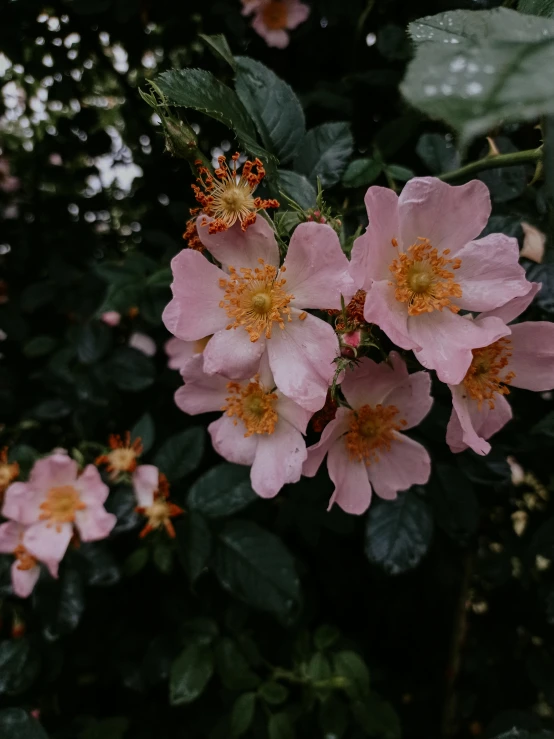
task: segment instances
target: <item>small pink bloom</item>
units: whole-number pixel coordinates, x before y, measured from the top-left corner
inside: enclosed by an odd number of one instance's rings
[[[11,175],[9,161],[4,157],[0,157],[0,190],[7,194],[10,194],[17,191],[22,186],[19,178]]]
[[[157,349],[155,341],[147,335],[139,332],[133,332],[129,338],[129,346],[139,351],[150,358],[155,355]]]
[[[396,499],[398,491],[407,490],[411,485],[427,483],[430,473],[430,458],[424,447],[401,433],[419,424],[431,409],[430,375],[423,371],[409,375],[405,363],[395,351],[389,357],[393,367],[386,363],[377,364],[365,357],[352,372],[347,372],[341,388],[351,409],[339,406],[335,418],[325,428],[319,442],[308,449],[308,458],[304,465],[303,474],[310,477],[315,475],[327,453],[328,474],[336,486],[328,507],[336,503],[346,512],[359,515],[365,512],[369,506],[373,489],[378,496],[385,499]]]
[[[147,521],[140,534],[141,538],[154,530],[164,528],[171,538],[175,538],[176,533],[171,519],[184,513],[183,509],[173,503],[169,499],[169,485],[165,475],[158,470],[154,465],[139,465],[133,474],[133,485],[138,505],[136,510],[146,517]]]
[[[189,360],[197,355],[202,354],[210,338],[209,336],[195,341],[183,341],[174,337],[168,340],[165,344],[164,348],[169,358],[167,366],[171,369],[181,370],[185,368]]]
[[[490,450],[490,445],[486,440],[503,427],[512,417],[512,411],[505,397],[512,386],[540,392],[554,389],[554,324],[549,322],[523,322],[510,326],[511,334],[484,348],[474,350],[471,366],[460,384],[450,386],[453,399],[453,409],[447,429],[446,439],[452,452],[460,452],[469,447],[479,454],[486,455]],[[540,288],[540,283],[531,283],[531,288],[526,296],[514,299],[500,308],[480,315],[475,321],[477,325],[492,315],[508,323],[513,320],[527,308]]]
[[[210,376],[203,373],[201,357],[197,357],[188,364],[183,374],[185,385],[176,392],[175,399],[177,406],[185,412],[193,415],[206,412],[224,410],[224,415],[208,427],[214,448],[224,458],[237,464],[252,465],[251,474],[252,487],[259,496],[266,498],[274,497],[285,484],[297,482],[300,478],[303,464],[307,455],[303,436],[311,414],[288,398],[276,389],[266,356],[261,364],[259,373],[251,379],[242,382],[230,381],[220,376]]]
[[[289,44],[289,35],[287,31],[295,29],[299,25],[308,19],[310,12],[310,7],[299,0],[243,0],[243,16],[254,14],[252,26],[257,33],[263,38],[269,47],[284,48]]]
[[[106,511],[103,505],[110,489],[103,483],[96,467],[88,465],[79,476],[77,463],[65,453],[54,453],[35,462],[28,481],[12,483],[6,491],[2,511],[4,516],[27,527],[23,535],[22,543],[26,550],[35,558],[45,562],[59,562],[63,557],[76,528],[83,541],[96,541],[107,537],[116,523],[116,517]]]
[[[207,218],[199,217],[198,233],[205,246],[222,265],[222,270],[196,251],[185,249],[173,259],[173,299],[162,314],[165,325],[178,338],[191,342],[213,334],[203,353],[204,371],[209,374],[221,374],[231,379],[247,379],[255,374],[263,356],[267,355],[276,386],[285,395],[308,410],[315,411],[323,406],[328,387],[335,373],[334,360],[339,352],[338,340],[331,325],[305,311],[309,309],[341,309],[341,293],[348,302],[355,289],[348,273],[348,262],[341,248],[337,234],[326,224],[302,223],[294,231],[283,266],[279,269],[279,251],[272,227],[260,217],[244,232],[238,224],[225,231],[209,234]]]
[[[121,314],[116,311],[106,311],[101,316],[101,320],[108,325],[112,327],[118,326],[121,320]]]
[[[26,528],[15,521],[9,521],[0,525],[0,552],[13,554],[15,558],[11,568],[12,585],[15,593],[20,597],[25,598],[30,595],[40,575],[40,565],[37,559],[30,554],[23,544],[23,539]],[[57,560],[44,561],[52,576],[57,578],[58,564]]]
[[[370,223],[366,232],[356,240],[352,253],[351,274],[357,286],[367,291],[364,313],[367,322],[378,324],[394,343],[403,348],[413,350],[423,366],[436,370],[441,381],[455,384],[461,382],[472,361],[472,349],[486,346],[500,339],[507,332],[501,320],[491,315],[479,322],[466,321],[457,311],[489,311],[516,297],[525,295],[529,289],[524,270],[518,264],[519,251],[517,241],[502,234],[494,234],[475,240],[487,223],[491,209],[488,188],[478,180],[456,188],[434,178],[413,178],[404,188],[399,198],[391,189],[371,186],[364,197]]]

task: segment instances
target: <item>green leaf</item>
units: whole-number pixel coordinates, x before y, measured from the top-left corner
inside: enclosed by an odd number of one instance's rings
[[[533,426],[531,430],[531,434],[536,435],[543,435],[554,439],[554,411],[552,411],[545,416],[539,422]]]
[[[34,408],[30,413],[31,416],[39,420],[44,420],[48,421],[61,419],[67,416],[71,413],[71,408],[66,401],[61,398],[52,398],[43,401],[36,406]]]
[[[416,152],[420,158],[433,174],[439,174],[444,173],[458,169],[461,165],[460,156],[453,143],[447,139],[444,135],[436,133],[425,133],[419,138],[416,148]]]
[[[0,736],[4,739],[48,739],[48,736],[38,721],[34,719],[31,715],[21,708],[8,708],[0,711]]]
[[[313,682],[330,679],[332,673],[331,666],[327,657],[322,652],[316,652],[312,657],[309,662],[306,669],[306,673],[309,679]]]
[[[271,612],[285,623],[292,621],[298,609],[300,598],[300,585],[293,558],[280,540],[274,535],[251,522],[239,520],[227,522],[219,534],[215,558],[215,572],[223,586],[241,600],[258,609]]]
[[[401,90],[408,102],[432,118],[442,119],[460,133],[462,146],[502,122],[534,120],[539,116],[554,113],[554,101],[549,77],[543,73],[554,65],[554,20],[525,15],[506,8],[478,11],[458,10],[420,19],[409,26],[410,33],[417,47],[415,57],[409,66]]]
[[[363,729],[366,734],[377,739],[400,739],[402,735],[401,727],[399,718],[391,704],[373,692],[362,701],[355,701],[352,705],[352,711],[357,721]]]
[[[28,637],[18,639],[4,640],[0,642],[0,694],[18,694],[28,689],[32,684],[38,673],[40,666],[40,660]]]
[[[23,290],[20,299],[20,307],[23,312],[34,312],[36,309],[53,301],[56,295],[56,285],[51,281],[45,281],[40,282],[29,285]]]
[[[76,570],[67,567],[58,581],[48,577],[40,580],[33,594],[33,602],[43,621],[43,631],[46,639],[54,641],[61,635],[69,634],[77,628],[85,608],[84,587],[80,573]]]
[[[340,631],[335,626],[327,625],[323,625],[318,627],[314,635],[314,644],[318,650],[324,650],[329,648],[337,641],[340,636]]]
[[[548,262],[546,263],[533,265],[527,272],[527,280],[540,282],[542,286],[535,300],[536,304],[543,310],[550,314],[554,314],[554,263]]]
[[[225,463],[215,466],[198,479],[190,489],[187,500],[187,507],[209,518],[217,518],[231,515],[245,508],[258,497],[252,489],[250,481],[250,469],[244,466]]]
[[[263,160],[269,176],[276,164],[275,158],[257,143],[255,128],[245,109],[234,91],[222,83],[210,72],[200,69],[168,70],[154,80],[171,104],[197,110],[219,121],[235,132],[240,143],[247,151]]]
[[[253,119],[266,149],[275,154],[279,161],[284,163],[292,159],[305,135],[305,117],[299,101],[291,87],[263,64],[247,57],[237,57],[236,91],[245,108]]]
[[[136,497],[134,491],[131,486],[122,485],[111,492],[105,505],[106,509],[117,517],[117,522],[112,533],[120,533],[129,531],[136,527],[143,518],[135,511],[137,504]]]
[[[287,688],[279,683],[274,681],[270,681],[261,685],[257,692],[265,702],[274,705],[279,705],[287,700],[289,693]]]
[[[33,338],[24,345],[23,350],[24,355],[29,358],[37,358],[50,353],[57,346],[57,340],[53,337],[45,335],[41,335]]]
[[[159,449],[155,456],[154,464],[164,473],[170,482],[175,482],[194,471],[200,463],[204,450],[205,439],[203,427],[192,427],[182,432],[169,437]]]
[[[274,714],[269,718],[268,727],[268,733],[269,739],[294,739],[295,734],[293,725],[289,717],[286,713],[280,713],[278,714]]]
[[[146,565],[149,559],[150,552],[148,548],[144,547],[140,547],[130,554],[125,561],[123,565],[123,571],[126,576],[132,576],[138,574]]]
[[[129,720],[125,717],[113,717],[102,720],[98,720],[94,719],[92,723],[83,731],[79,735],[79,739],[122,739],[129,727]]]
[[[334,655],[333,660],[334,670],[336,675],[345,678],[348,682],[345,689],[349,696],[354,699],[361,700],[365,700],[370,692],[370,678],[368,669],[364,661],[356,652],[345,650]]]
[[[402,182],[406,182],[415,176],[414,172],[410,169],[396,164],[386,165],[386,171],[389,176],[393,179]]]
[[[206,35],[208,34],[199,34],[199,37],[204,41],[215,56],[221,58],[231,66],[234,71],[236,71],[236,63],[228,42],[224,34]]]
[[[131,440],[140,439],[143,447],[143,453],[149,452],[155,440],[155,430],[154,421],[150,413],[146,412],[139,419],[133,427],[131,431]]]
[[[479,524],[480,510],[476,494],[472,483],[468,478],[460,474],[459,470],[455,467],[439,463],[436,467],[437,482],[429,487],[431,501],[437,522],[446,533],[455,540],[464,543],[476,533]]]
[[[108,350],[112,341],[112,332],[106,324],[98,321],[93,321],[84,325],[80,331],[77,341],[77,355],[80,362],[84,364],[92,364],[98,361]]]
[[[244,655],[233,640],[225,636],[217,642],[215,649],[215,655],[217,670],[220,677],[225,687],[231,690],[250,690],[255,688],[260,684],[260,679],[256,673],[252,670]]]
[[[371,507],[367,520],[365,552],[370,561],[380,565],[389,574],[399,574],[416,567],[429,548],[433,531],[433,522],[427,504],[411,490],[399,494],[397,500],[381,502]]]
[[[518,9],[520,12],[544,17],[554,17],[554,0],[519,0]]]
[[[166,541],[160,541],[155,544],[153,552],[153,562],[161,573],[168,574],[171,572],[173,559],[172,556],[172,550]]]
[[[196,512],[191,510],[187,514],[183,525],[177,528],[177,538],[184,566],[187,571],[192,583],[194,583],[207,565],[211,553],[212,545],[212,538],[210,530],[203,516]]]
[[[138,392],[143,390],[153,384],[155,377],[155,368],[152,360],[139,351],[129,347],[120,347],[114,351],[109,363],[109,373],[114,383],[119,389],[130,392]]]
[[[302,142],[294,164],[295,170],[307,177],[312,184],[316,186],[318,177],[323,186],[331,186],[339,181],[346,167],[347,162],[352,153],[354,144],[349,124],[345,122],[324,123],[308,131]]]
[[[315,189],[305,176],[292,171],[282,170],[278,170],[279,180],[279,186],[285,193],[291,199],[304,209],[316,208],[316,202],[317,194]],[[287,205],[283,202],[282,205]]]
[[[231,717],[231,736],[238,737],[246,733],[250,727],[254,717],[256,702],[256,693],[248,692],[238,697],[233,706]]]
[[[175,706],[187,704],[197,699],[203,692],[213,673],[213,655],[210,647],[192,644],[183,651],[172,664],[170,676],[170,705]]]
[[[381,173],[383,168],[381,163],[374,159],[368,158],[361,158],[350,162],[343,176],[342,184],[346,187],[350,188],[366,186],[371,184],[378,178]]]

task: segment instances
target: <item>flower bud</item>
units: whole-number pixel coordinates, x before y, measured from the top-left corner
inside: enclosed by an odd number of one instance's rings
[[[363,337],[361,329],[357,329],[350,332],[339,334],[339,338],[341,347],[341,356],[348,358],[353,358],[357,356],[357,351],[362,343]]]

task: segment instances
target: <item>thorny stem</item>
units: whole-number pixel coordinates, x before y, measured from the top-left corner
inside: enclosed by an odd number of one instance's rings
[[[541,146],[539,148],[504,154],[494,155],[489,155],[481,159],[466,165],[458,169],[438,175],[440,179],[446,182],[464,178],[485,170],[500,168],[526,163],[538,163],[542,161],[543,157],[543,151]]]

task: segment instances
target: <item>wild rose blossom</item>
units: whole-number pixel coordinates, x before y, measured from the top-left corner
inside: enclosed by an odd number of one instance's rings
[[[95,461],[96,466],[105,465],[110,478],[115,481],[122,473],[132,473],[136,468],[138,459],[144,450],[140,439],[136,439],[131,442],[131,435],[128,430],[122,439],[118,434],[110,434],[108,441],[110,451],[97,457]]]
[[[290,39],[287,31],[295,29],[299,25],[308,19],[310,12],[310,7],[298,0],[242,0],[243,4],[242,14],[246,16],[253,14],[252,28],[265,40],[268,46],[282,49],[288,46]]]
[[[166,477],[153,465],[140,465],[135,470],[132,477],[133,486],[138,505],[136,511],[146,517],[147,521],[140,534],[141,538],[153,531],[163,528],[171,538],[175,538],[176,534],[171,519],[184,513],[183,509],[168,500],[169,496],[169,485]]]
[[[391,500],[396,498],[398,491],[405,490],[414,484],[425,484],[430,476],[430,458],[425,448],[402,433],[420,423],[430,410],[433,401],[430,392],[431,381],[428,372],[422,371],[409,375],[405,363],[396,352],[391,352],[389,359],[392,365],[385,363],[378,364],[364,357],[354,370],[345,374],[341,389],[350,407],[338,407],[335,417],[324,429],[320,441],[308,449],[308,458],[304,465],[303,474],[313,478],[327,453],[328,473],[335,486],[328,508],[335,503],[348,513],[361,514],[369,508],[373,489],[380,498]]]
[[[203,367],[207,374],[221,374],[231,379],[247,379],[256,373],[262,357],[267,354],[277,389],[308,410],[315,411],[322,407],[335,371],[334,359],[339,353],[338,339],[331,325],[308,313],[307,309],[340,308],[341,293],[348,301],[355,289],[348,273],[348,262],[341,248],[337,234],[327,225],[312,223],[299,224],[293,234],[283,266],[279,268],[279,249],[270,225],[260,218],[244,232],[236,225],[226,231],[210,234],[209,220],[200,215],[198,223],[199,235],[206,247],[225,269],[220,269],[198,252],[185,248],[172,260],[173,282],[173,298],[164,311],[163,319],[168,330],[183,341],[195,341],[213,333],[203,353]]]
[[[164,348],[168,358],[168,367],[171,369],[181,370],[185,367],[189,360],[198,355],[202,354],[211,336],[207,336],[200,340],[187,342],[173,337],[166,342]]]
[[[472,361],[472,350],[492,344],[506,334],[504,322],[490,314],[478,323],[468,321],[459,314],[460,309],[471,311],[489,311],[527,293],[529,288],[524,271],[518,264],[518,241],[502,234],[494,234],[475,240],[486,226],[491,210],[488,188],[478,180],[458,187],[451,186],[435,178],[414,178],[407,183],[399,197],[390,189],[372,186],[364,197],[369,219],[368,231],[356,240],[352,251],[351,274],[357,286],[367,291],[364,313],[367,322],[377,324],[395,344],[405,349],[411,349],[424,367],[435,369],[442,382],[456,384],[462,381]]]
[[[186,384],[176,391],[175,400],[178,407],[185,412],[193,415],[211,411],[224,410],[224,415],[208,427],[215,450],[228,461],[244,465],[252,465],[251,474],[252,487],[259,496],[266,498],[274,497],[286,483],[296,483],[301,477],[302,465],[306,458],[306,446],[303,436],[311,414],[276,389],[266,356],[260,365],[259,372],[250,379],[242,382],[230,381],[218,375],[210,376],[203,373],[201,356],[189,362],[182,374]]]
[[[116,523],[116,517],[105,510],[103,505],[108,495],[109,489],[102,481],[98,470],[92,465],[88,465],[79,476],[78,464],[65,453],[57,451],[34,463],[28,482],[13,482],[6,491],[2,512],[5,517],[28,527],[23,534],[22,544],[30,555],[44,562],[59,562],[63,557],[76,529],[81,539],[86,542],[99,540],[107,537]]]
[[[40,576],[40,562],[28,552],[23,543],[23,538],[26,528],[15,521],[9,521],[0,525],[0,552],[14,555],[15,559],[11,567],[11,574],[12,586],[15,594],[22,598],[28,597],[34,588]],[[52,560],[45,563],[53,577],[57,578],[58,568],[58,561]]]
[[[452,452],[460,452],[469,447],[479,454],[486,455],[490,450],[490,445],[486,440],[503,427],[512,417],[511,408],[505,397],[510,391],[510,386],[536,391],[554,390],[554,324],[549,321],[513,323],[510,327],[511,333],[486,347],[473,350],[472,362],[461,384],[450,386],[453,400],[453,409],[447,429],[446,439]],[[500,308],[480,315],[474,322],[478,324],[494,315],[508,324],[525,311],[540,288],[540,284],[532,283],[532,287],[526,296],[516,298]]]

